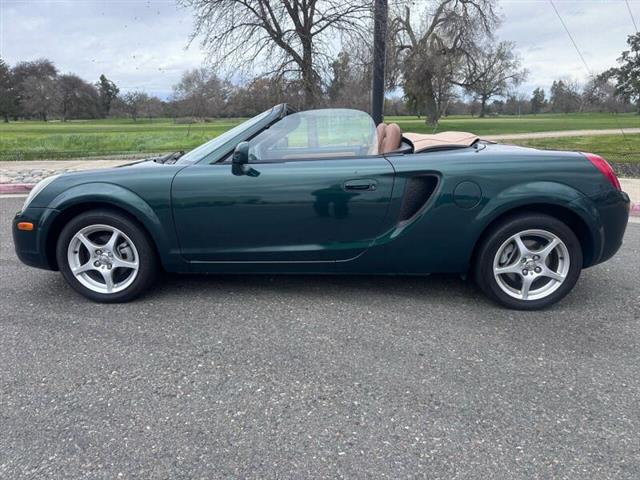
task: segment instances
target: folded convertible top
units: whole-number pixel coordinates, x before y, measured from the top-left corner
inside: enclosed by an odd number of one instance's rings
[[[449,131],[441,133],[432,134],[403,133],[403,137],[412,144],[416,153],[427,150],[436,148],[459,147],[469,147],[479,140],[479,136],[466,132],[460,132]]]

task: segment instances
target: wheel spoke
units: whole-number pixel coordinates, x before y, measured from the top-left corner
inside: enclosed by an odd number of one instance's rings
[[[72,269],[72,273],[77,276],[78,275],[87,271],[96,269],[93,264],[93,260],[91,259],[84,264],[75,268],[76,269]]]
[[[114,284],[113,283],[113,276],[112,274],[113,270],[99,270],[102,275],[105,282],[107,293],[111,293],[113,289]]]
[[[523,276],[523,282],[521,290],[521,296],[523,300],[527,300],[529,295],[529,291],[532,283],[533,283],[533,277],[529,275],[525,276]]]
[[[538,251],[534,252],[536,254],[540,256],[541,260],[545,261],[552,251],[560,244],[560,240],[556,238],[553,238],[544,248]]]
[[[521,271],[522,269],[518,262],[515,263],[510,265],[500,267],[496,267],[494,270],[495,274],[499,275],[508,274],[516,274],[521,275]]]
[[[115,251],[115,247],[119,236],[119,232],[114,230],[111,236],[107,242],[104,246],[107,249],[111,251]]]
[[[138,262],[136,261],[130,261],[121,259],[114,256],[112,263],[113,267],[115,268],[119,267],[120,268],[137,269],[138,267]]]
[[[541,273],[541,276],[547,277],[552,279],[558,282],[563,282],[565,278],[566,277],[548,268],[544,268]]]
[[[523,241],[520,235],[516,235],[514,239],[520,255],[520,258],[531,254],[530,250],[526,246]]]
[[[95,250],[99,248],[98,246],[82,233],[77,233],[76,238],[84,245],[91,255],[93,255]]]

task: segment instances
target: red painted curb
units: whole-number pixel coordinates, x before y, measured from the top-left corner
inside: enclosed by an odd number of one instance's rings
[[[0,194],[15,194],[28,193],[36,184],[0,184]]]

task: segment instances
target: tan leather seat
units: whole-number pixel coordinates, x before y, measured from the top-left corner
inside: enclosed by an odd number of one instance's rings
[[[400,127],[395,123],[390,124],[380,123],[376,128],[378,140],[378,154],[382,154],[391,152],[399,148],[401,143],[402,135]]]

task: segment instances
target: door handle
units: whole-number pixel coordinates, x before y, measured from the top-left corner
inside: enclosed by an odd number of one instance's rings
[[[359,180],[352,180],[345,182],[343,188],[348,191],[372,191],[376,189],[377,183],[375,180],[367,179],[363,179]]]

